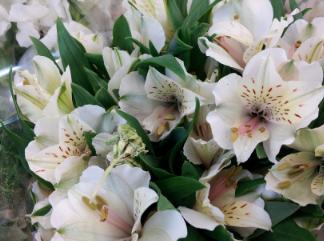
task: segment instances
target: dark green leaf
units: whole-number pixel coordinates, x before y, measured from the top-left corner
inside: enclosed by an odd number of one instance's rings
[[[197,191],[205,187],[204,186],[204,185],[198,181],[192,178],[180,176],[174,176],[176,177],[172,177],[165,179],[156,181],[157,186],[158,185],[162,192],[171,202],[177,206],[178,205],[183,205],[183,200],[187,198],[192,196]]]
[[[89,104],[92,105],[98,105],[102,106],[95,98],[95,97],[90,94],[87,90],[80,86],[74,83],[72,83],[72,90],[75,103],[75,106],[78,107]]]
[[[116,21],[113,28],[113,41],[112,46],[120,48],[120,49],[128,51],[130,53],[132,52],[134,48],[133,45],[131,38],[132,38],[131,32],[126,18],[122,15]]]
[[[256,148],[256,152],[257,156],[259,159],[263,159],[267,157],[267,156],[264,149],[262,144],[258,144]]]
[[[103,106],[107,109],[111,108],[112,106],[116,105],[116,103],[114,99],[112,98],[107,89],[108,88],[101,88],[96,94],[95,96],[96,100],[102,104],[102,106]]]
[[[91,67],[85,55],[85,51],[81,44],[71,36],[60,19],[58,19],[57,22],[58,42],[60,54],[64,68],[70,67],[72,79],[73,83],[74,83],[84,88],[88,91],[92,91],[91,85],[88,80],[84,68],[90,69]]]
[[[213,8],[220,0],[214,0],[210,5],[209,0],[193,0],[191,7],[191,8],[187,17],[184,21],[183,26],[185,27],[189,27],[201,18]]]
[[[219,226],[214,229],[214,230],[210,232],[206,231],[204,231],[207,235],[208,236],[212,238],[213,240],[222,241],[232,241],[232,238],[230,233],[222,226]]]
[[[180,239],[178,240],[181,241],[207,241],[210,240],[206,238],[202,235],[202,231],[200,230],[198,230],[189,225],[187,225],[188,234],[186,238]]]
[[[285,13],[284,4],[282,0],[271,0],[272,6],[273,6],[274,16],[275,18],[279,19],[285,15]]]
[[[184,15],[183,15],[181,10],[178,5],[176,0],[167,0],[166,2],[166,6],[169,18],[170,19],[173,26],[173,29],[178,29],[182,24],[184,20]]]
[[[160,194],[159,197],[159,199],[157,205],[158,211],[168,210],[172,209],[176,209],[175,208],[172,204],[164,195]]]
[[[253,191],[260,185],[266,182],[264,180],[263,178],[259,178],[261,179],[248,180],[244,180],[239,182],[237,186],[237,188],[235,192],[235,196],[238,197],[242,196]]]
[[[181,153],[183,149],[183,147],[188,137],[188,132],[182,127],[177,127],[171,132],[170,137],[174,136],[173,137],[173,139],[175,143],[173,144],[169,155],[169,167],[172,172],[175,173],[175,166],[179,161]]]
[[[40,209],[39,209],[32,214],[33,217],[40,216],[44,216],[49,213],[52,208],[53,207],[49,204],[45,206]]]
[[[93,132],[87,131],[89,132],[84,132],[83,135],[86,141],[86,142],[92,153],[92,156],[96,156],[96,152],[94,146],[92,145],[92,141],[93,139],[97,134]]]
[[[147,150],[152,154],[154,154],[154,150],[151,142],[147,134],[140,124],[137,119],[130,115],[120,110],[117,110],[117,113],[123,118],[127,121],[128,125],[135,129],[137,133],[142,139],[142,140],[146,146]]]
[[[62,71],[59,66],[56,62],[56,61],[51,52],[46,46],[45,44],[44,44],[39,40],[37,38],[31,37],[33,44],[36,49],[38,55],[46,57],[52,60],[55,65],[56,65],[62,75]]]
[[[103,56],[101,54],[97,54],[85,53],[86,57],[92,67],[92,71],[93,70],[99,74],[102,78],[107,79],[109,78],[104,62]]]
[[[292,215],[300,208],[297,204],[289,202],[277,201],[266,201],[265,204],[265,209],[268,213],[269,214],[272,221],[272,226],[274,227],[275,226]],[[266,231],[262,230],[258,230],[250,237],[253,238],[258,237]]]
[[[85,72],[87,75],[88,80],[91,85],[94,92],[97,92],[99,89],[104,88],[108,89],[108,83],[106,81],[99,77],[97,73],[89,69],[85,68]]]
[[[166,171],[163,169],[159,168],[157,163],[155,162],[154,161],[151,156],[141,154],[139,157],[140,160],[143,168],[148,171],[149,171],[151,175],[157,179],[164,179],[169,178],[175,176],[170,173]]]
[[[177,61],[175,57],[171,55],[162,55],[164,56],[150,58],[136,63],[132,66],[132,70],[136,70],[136,69],[141,67],[156,66],[160,66],[166,68],[170,70],[176,74],[182,79],[185,80],[186,78],[185,72],[184,71],[182,67]]]
[[[267,232],[258,238],[252,240],[269,241],[316,241],[316,239],[313,234],[309,231],[300,227],[295,223],[293,219],[289,219],[280,223],[280,224],[273,228],[273,232]]]
[[[182,172],[181,170],[182,176],[190,177],[193,178],[197,180],[199,179],[202,173],[202,172],[199,168],[195,166],[191,163],[187,161],[185,161],[182,166]]]

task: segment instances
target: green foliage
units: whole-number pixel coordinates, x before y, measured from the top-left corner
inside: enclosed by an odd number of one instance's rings
[[[83,88],[91,93],[93,93],[84,68],[92,69],[91,68],[90,64],[85,54],[85,50],[81,44],[75,39],[71,36],[60,19],[58,19],[57,22],[58,44],[61,57],[64,69],[66,69],[68,65],[71,70],[72,82]]]
[[[265,183],[264,179],[262,178],[258,178],[260,179],[249,180],[245,180],[238,182],[238,183],[235,194],[236,197],[239,197],[254,191],[258,186]]]
[[[124,16],[120,16],[116,21],[113,28],[113,41],[112,46],[120,48],[120,49],[128,51],[130,53],[132,52],[134,48],[133,45],[131,38],[132,38],[131,32],[127,21],[125,17]]]

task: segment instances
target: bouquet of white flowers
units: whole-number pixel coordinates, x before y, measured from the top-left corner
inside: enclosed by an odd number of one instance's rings
[[[29,216],[35,229],[35,239],[39,241],[205,241],[209,240],[224,241],[316,241],[316,232],[324,223],[324,101],[323,75],[324,59],[324,18],[302,19],[311,9],[300,9],[297,1],[265,0],[125,0],[123,4],[124,12],[114,23],[110,47],[104,36],[87,30],[73,31],[72,23],[63,23],[61,15],[52,13],[58,18],[55,28],[47,24],[48,34],[44,37],[35,36],[31,39],[38,54],[32,60],[33,70],[21,69],[11,76],[10,86],[20,125],[19,133],[4,127],[16,145],[17,152],[26,170],[35,180],[33,187],[34,209]],[[33,26],[53,18],[40,10],[41,20],[33,22]],[[17,17],[23,15],[20,9],[28,6],[16,2]],[[34,33],[18,23],[19,33]],[[56,47],[60,57],[51,54]],[[26,10],[25,18],[32,14]],[[56,0],[58,7],[65,7]],[[23,38],[22,43],[30,44]]]

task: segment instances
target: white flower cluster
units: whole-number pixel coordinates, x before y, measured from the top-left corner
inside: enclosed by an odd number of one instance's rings
[[[169,18],[168,4],[162,0],[124,0],[125,16],[132,39],[131,50],[114,47],[96,48],[88,41],[80,41],[89,52],[101,53],[109,81],[105,88],[116,105],[108,110],[96,105],[75,105],[71,74],[72,68],[67,67],[62,74],[58,66],[45,57],[37,56],[33,60],[35,75],[23,70],[20,74],[23,83],[15,87],[16,99],[22,113],[34,125],[35,139],[26,147],[25,156],[30,169],[37,175],[52,184],[55,190],[49,194],[37,194],[37,203],[31,216],[33,223],[39,223],[36,240],[67,241],[118,240],[137,241],[175,241],[188,235],[185,221],[193,227],[211,231],[218,227],[230,227],[232,240],[251,235],[256,229],[271,230],[272,222],[264,207],[264,187],[242,196],[236,196],[238,183],[242,180],[253,180],[257,176],[242,168],[247,166],[257,146],[265,151],[265,156],[274,166],[265,173],[266,188],[302,206],[319,203],[324,194],[324,125],[314,129],[309,128],[310,124],[319,117],[319,104],[323,101],[324,33],[324,17],[317,17],[309,21],[302,19],[295,20],[298,10],[278,19],[274,17],[273,8],[269,0],[225,0],[215,4],[210,12],[209,29],[192,44],[207,60],[205,66],[205,79],[200,79],[194,71],[189,71],[190,67],[181,51],[168,52],[170,46],[180,41],[173,37],[181,35]],[[180,126],[184,126],[193,119],[192,130],[183,142],[183,156],[190,162],[204,171],[198,178],[203,187],[195,193],[194,205],[176,204],[178,209],[159,210],[152,207],[164,197],[149,185],[152,176],[166,175],[164,170],[149,169],[150,173],[142,170],[137,158],[150,150],[147,141],[157,145],[166,141]],[[18,32],[17,39],[23,46],[31,44],[24,36],[32,34],[39,38],[43,27],[50,30],[56,16],[69,20],[67,5],[60,1],[49,1],[55,11],[36,1],[26,4],[17,1],[6,16],[6,5],[0,8],[0,33],[6,32],[12,20],[17,22]],[[138,121],[148,140],[144,140],[140,130],[129,124],[122,113],[129,115]],[[189,1],[184,11],[191,11],[198,1]],[[290,154],[282,158],[281,152],[283,145],[290,150]],[[161,61],[169,56],[164,53],[170,53],[177,56],[161,65]],[[167,154],[162,152],[160,159],[166,158]],[[40,211],[48,210],[44,215],[39,215]],[[84,39],[95,39],[86,35]]]

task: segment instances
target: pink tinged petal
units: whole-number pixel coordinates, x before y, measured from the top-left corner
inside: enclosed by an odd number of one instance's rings
[[[231,139],[232,137],[234,151],[237,157],[238,164],[247,161],[250,156],[258,144],[265,141],[269,139],[270,133],[266,125],[266,124],[253,121],[250,120],[238,128],[232,128]]]
[[[187,222],[192,226],[196,228],[212,231],[219,225],[220,225],[216,220],[211,217],[210,217],[203,213],[199,212],[195,210],[184,207],[180,207],[178,208],[181,214],[186,221]]]
[[[129,223],[120,216],[112,209],[111,209],[107,206],[103,206],[101,211],[102,211],[103,218],[101,221],[109,224],[126,233],[131,233],[132,227]]]
[[[267,212],[262,208],[257,205],[250,203],[242,201],[237,201],[225,206],[222,209],[225,215],[225,224],[230,226],[237,227],[249,227],[258,228],[266,230],[270,230],[272,225],[271,220]]]
[[[230,53],[229,53],[223,48],[218,44],[215,42],[210,42],[207,38],[203,37],[200,37],[198,41],[199,46],[200,50],[206,54],[206,56],[210,57],[219,62],[225,65],[239,70],[243,70],[243,66],[242,66],[234,59]],[[243,53],[242,51],[242,55],[243,57]]]

